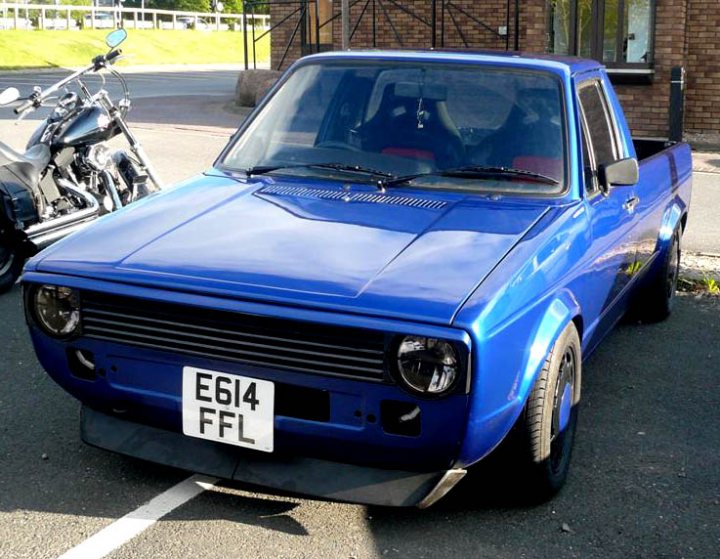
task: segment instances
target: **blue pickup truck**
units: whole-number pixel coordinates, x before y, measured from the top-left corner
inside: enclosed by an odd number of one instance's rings
[[[374,52],[316,54],[296,62],[241,126],[209,172],[105,217],[29,260],[23,278],[27,321],[39,359],[52,378],[82,403],[81,434],[86,443],[134,457],[276,489],[353,502],[427,507],[447,493],[474,465],[503,443],[517,477],[535,497],[551,497],[566,481],[581,395],[582,363],[627,310],[646,322],[664,319],[672,310],[691,191],[691,153],[687,144],[633,139],[604,68],[590,60],[462,52]]]

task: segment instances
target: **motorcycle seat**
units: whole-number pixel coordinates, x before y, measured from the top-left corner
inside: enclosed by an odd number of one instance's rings
[[[23,154],[13,149],[6,144],[0,142],[0,166],[8,166],[13,165],[13,170],[25,180],[33,187],[39,183],[42,172],[47,166],[51,158],[51,153],[49,148],[43,144],[38,144],[32,147]]]
[[[0,165],[6,165],[10,163],[28,163],[34,167],[40,172],[45,169],[51,158],[50,148],[43,144],[38,144],[32,147],[23,154],[15,150],[6,144],[0,142]]]

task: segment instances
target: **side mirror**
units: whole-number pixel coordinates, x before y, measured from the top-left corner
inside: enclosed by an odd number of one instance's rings
[[[109,48],[113,49],[120,45],[127,37],[127,31],[123,28],[119,28],[109,33],[106,37],[106,43]]]
[[[636,184],[639,180],[639,167],[637,159],[633,158],[625,158],[609,164],[600,165],[598,171],[599,179],[601,186],[607,190],[611,187],[616,186],[631,186]]]
[[[0,93],[0,107],[11,103],[19,99],[20,94],[17,88],[13,87],[9,87],[4,90]]]

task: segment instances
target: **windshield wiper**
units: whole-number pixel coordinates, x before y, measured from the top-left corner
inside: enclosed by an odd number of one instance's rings
[[[394,179],[395,175],[391,173],[363,166],[350,164],[338,163],[316,163],[305,165],[308,167],[314,167],[323,168],[346,172],[377,176]]]
[[[509,176],[512,177],[527,177],[543,183],[556,185],[561,183],[557,179],[538,173],[526,170],[497,166],[470,165],[461,167],[403,176],[395,178],[385,182],[383,186],[390,187],[409,182],[418,178],[431,176],[480,178]]]
[[[280,170],[300,168],[315,168],[328,169],[343,172],[375,176],[384,179],[395,179],[396,177],[392,173],[358,165],[348,164],[336,162],[321,162],[317,163],[295,164],[288,165],[266,166],[255,166],[244,170],[247,177],[255,176],[270,173],[274,171]],[[382,180],[378,182],[378,187],[381,189],[387,180]]]

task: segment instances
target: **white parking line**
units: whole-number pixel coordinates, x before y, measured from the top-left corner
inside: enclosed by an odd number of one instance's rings
[[[146,504],[119,519],[62,555],[57,559],[100,559],[132,539],[151,526],[158,520],[171,512],[204,491],[213,487],[219,480],[215,478],[198,475],[193,475],[154,498]]]

